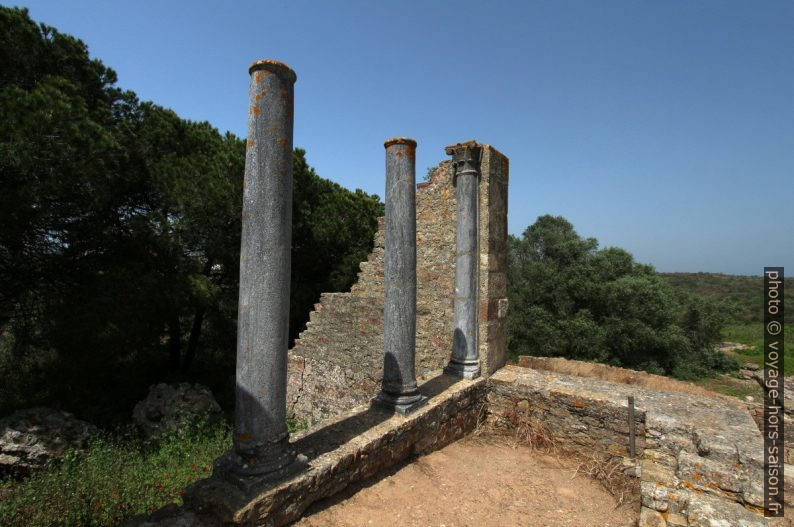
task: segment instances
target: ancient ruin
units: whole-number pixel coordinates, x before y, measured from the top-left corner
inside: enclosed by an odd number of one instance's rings
[[[385,227],[386,258],[384,272],[385,303],[384,310],[384,353],[382,389],[375,400],[378,404],[403,414],[411,412],[427,402],[427,398],[418,392],[415,371],[416,298],[416,227],[415,204],[415,155],[416,143],[413,139],[398,138],[385,141],[386,155],[386,194]]]
[[[289,267],[293,71],[279,62],[257,61],[252,68],[241,274],[234,450],[217,463],[214,475],[187,488],[182,509],[161,511],[139,525],[172,525],[178,518],[190,525],[283,525],[300,517],[311,503],[329,497],[406,459],[436,450],[471,433],[478,426],[509,433],[528,429],[555,441],[568,455],[594,455],[620,464],[628,475],[640,479],[641,526],[727,525],[764,526],[762,479],[763,461],[760,433],[745,409],[723,399],[669,392],[517,366],[506,366],[506,276],[508,159],[493,147],[471,141],[447,147],[454,160],[441,164],[430,181],[415,186],[414,140],[398,139],[386,141],[386,218],[375,238],[375,246],[350,293],[323,294],[311,317],[311,321],[288,355],[286,337]],[[286,415],[315,424],[289,440],[285,422]],[[630,412],[629,395],[637,408]]]
[[[281,62],[256,61],[250,68],[248,139],[245,168],[240,268],[234,445],[233,449],[216,467],[224,476],[247,485],[256,477],[279,477],[302,465],[289,446],[285,411],[290,270],[291,262],[293,99],[295,73]]]

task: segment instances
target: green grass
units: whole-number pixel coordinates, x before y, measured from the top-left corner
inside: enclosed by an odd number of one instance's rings
[[[213,425],[202,424],[185,428],[166,437],[157,445],[136,439],[113,437],[96,440],[86,452],[72,451],[60,462],[35,474],[23,482],[0,481],[0,526],[114,526],[135,515],[149,513],[169,503],[181,504],[182,490],[192,482],[210,474],[213,460],[231,446],[231,432],[227,424]]]
[[[764,346],[763,331],[764,327],[762,322],[749,322],[747,323],[739,323],[728,326],[724,328],[722,333],[724,341],[741,343],[751,347],[747,350],[736,350],[735,352],[740,361],[747,362],[753,362],[762,366],[763,363],[763,352]],[[794,375],[794,331],[790,325],[786,325],[784,337],[785,342],[784,353],[784,369],[785,375]]]
[[[755,382],[743,382],[735,378],[728,376],[720,376],[716,377],[698,380],[696,384],[709,390],[738,398],[744,400],[746,396],[752,396],[757,401],[763,401],[763,392],[760,386]]]

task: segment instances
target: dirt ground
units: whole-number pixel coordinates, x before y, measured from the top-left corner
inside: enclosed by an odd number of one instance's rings
[[[303,518],[293,525],[297,527],[342,527],[373,526],[442,527],[535,526],[539,527],[584,526],[618,527],[636,525],[639,511],[638,496],[617,508],[614,498],[597,482],[583,475],[575,475],[575,465],[563,466],[558,459],[521,445],[517,446],[477,439],[459,441],[401,467],[381,479],[367,482],[311,507]]]

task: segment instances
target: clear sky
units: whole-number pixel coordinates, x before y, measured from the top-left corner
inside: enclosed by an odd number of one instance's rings
[[[0,0],[5,5],[28,6],[31,17],[85,40],[93,56],[118,71],[119,85],[193,120],[204,120],[243,137],[246,127],[248,68],[253,59],[272,58],[287,62],[296,72],[295,145],[306,149],[308,160],[322,177],[384,196],[384,139],[404,135],[418,140],[417,176],[445,158],[443,146],[470,139],[494,145],[510,158],[509,231],[518,235],[541,214],[563,215],[584,235],[597,237],[603,246],[621,246],[661,271],[700,271],[761,275],[764,265],[794,269],[794,1],[669,0],[661,1],[401,1],[134,1]]]

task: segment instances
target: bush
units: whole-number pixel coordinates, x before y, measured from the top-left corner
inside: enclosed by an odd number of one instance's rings
[[[714,351],[714,344],[720,340],[720,331],[732,315],[734,308],[729,302],[719,302],[692,294],[677,292],[650,266],[636,263],[631,254],[619,248],[598,249],[598,240],[581,238],[566,219],[547,215],[541,217],[523,233],[522,238],[510,237],[508,268],[508,293],[511,307],[508,317],[508,345],[511,355],[561,356],[572,359],[594,361],[690,379],[706,376],[714,372],[735,369],[736,361]]]

